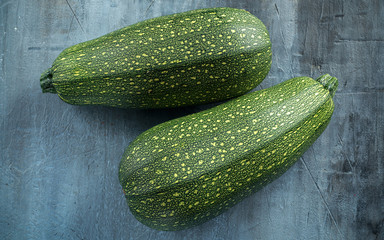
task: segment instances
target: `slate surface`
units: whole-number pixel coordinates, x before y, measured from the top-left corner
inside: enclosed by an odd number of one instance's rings
[[[0,202],[0,239],[384,239],[384,20],[384,2],[379,0],[343,0],[251,1],[243,0],[229,1],[157,0],[135,1],[109,0],[1,0],[0,5],[0,103],[1,125]],[[66,104],[53,94],[42,94],[39,85],[40,74],[49,67],[58,54],[65,48],[148,18],[194,9],[217,6],[226,6],[246,9],[261,19],[270,31],[273,45],[273,64],[270,73],[258,89],[266,88],[292,77],[304,75],[316,77],[327,72],[339,78],[339,88],[334,98],[336,109],[330,125],[318,140],[288,172],[274,182],[220,216],[198,227],[178,232],[162,232],[150,229],[136,221],[128,209],[117,178],[117,168],[125,147],[143,131],[161,122],[204,109],[206,105],[175,110],[123,110],[100,107],[79,107]]]

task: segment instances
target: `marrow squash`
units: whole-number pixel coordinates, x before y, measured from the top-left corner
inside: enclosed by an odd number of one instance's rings
[[[196,10],[159,17],[143,21],[110,33],[95,39],[72,46],[64,50],[56,59],[48,70],[43,73],[40,79],[41,88],[43,92],[57,93],[62,100],[68,103],[78,105],[101,105],[124,108],[159,108],[176,107],[201,104],[220,101],[242,95],[257,86],[266,76],[270,68],[272,55],[270,38],[267,30],[263,23],[256,17],[244,10],[231,8],[210,8]]]
[[[128,146],[122,158],[119,169],[119,179],[124,191],[129,208],[138,220],[150,227],[161,230],[180,230],[200,224],[216,216],[283,174],[311,145],[328,125],[334,109],[333,97],[338,84],[337,79],[326,74],[315,80],[308,77],[293,78],[267,89],[249,93],[207,110],[162,123],[142,133]]]

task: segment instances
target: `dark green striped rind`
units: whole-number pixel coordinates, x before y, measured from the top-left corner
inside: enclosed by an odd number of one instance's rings
[[[218,215],[284,173],[301,156],[323,131],[330,120],[334,107],[330,91],[334,92],[337,86],[337,78],[328,78],[327,82],[331,81],[336,82],[333,89],[329,90],[320,82],[330,75],[324,75],[316,81],[307,77],[294,78],[268,89],[250,93],[208,110],[169,121],[153,127],[137,137],[127,148],[120,164],[119,179],[126,195],[129,207],[138,220],[153,228],[163,230],[180,230],[202,223]]]
[[[75,45],[63,51],[54,62],[52,68],[42,75],[41,85],[44,92],[57,92],[61,99],[68,103],[80,105],[94,104],[125,108],[153,108],[174,107],[208,103],[236,97],[249,91],[259,84],[265,77],[270,69],[272,52],[268,31],[260,20],[245,10],[229,8],[212,8],[196,10],[160,17],[144,21],[113,32],[93,40]]]

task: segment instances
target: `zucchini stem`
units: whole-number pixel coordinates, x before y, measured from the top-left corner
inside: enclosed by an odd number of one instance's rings
[[[335,77],[333,77],[328,74],[324,74],[316,79],[316,81],[317,81],[323,85],[325,89],[329,90],[331,97],[333,98],[338,86],[338,79]]]
[[[40,79],[40,83],[42,90],[43,93],[49,92],[50,93],[57,93],[57,92],[53,84],[52,75],[53,77],[52,73],[51,68],[49,68],[41,75]]]

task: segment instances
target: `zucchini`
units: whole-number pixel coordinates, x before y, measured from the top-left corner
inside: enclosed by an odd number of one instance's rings
[[[57,93],[62,100],[68,103],[78,105],[101,105],[124,108],[159,108],[176,107],[201,104],[220,101],[242,95],[257,86],[266,76],[269,71],[271,63],[271,43],[267,29],[260,20],[245,10],[230,8],[211,8],[197,10],[149,19],[121,29],[92,40],[72,46],[64,50],[56,59],[48,70],[43,73],[40,79],[41,88],[43,92]]]
[[[315,80],[308,77],[293,78],[270,88],[250,93],[207,110],[162,123],[142,133],[126,149],[119,167],[119,180],[123,188],[130,210],[138,220],[150,227],[161,230],[179,230],[194,226],[213,218],[281,175],[305,152],[324,130],[328,124],[334,109],[333,97],[338,84],[337,79],[326,74]]]

